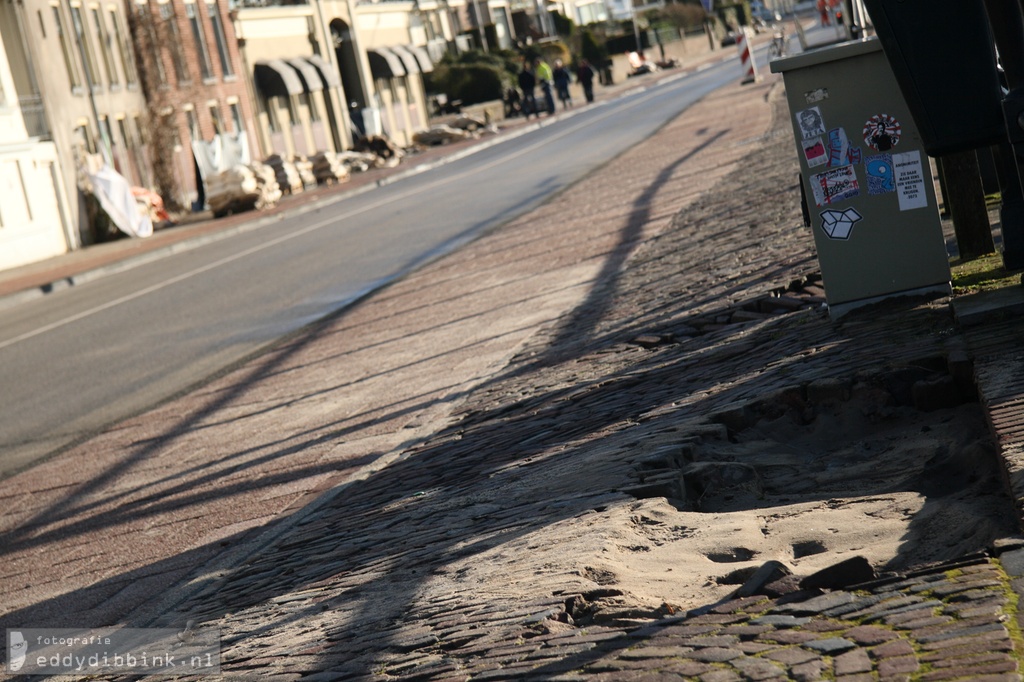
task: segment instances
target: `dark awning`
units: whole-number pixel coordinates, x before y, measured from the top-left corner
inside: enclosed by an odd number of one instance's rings
[[[317,69],[325,87],[330,88],[340,88],[342,84],[338,73],[329,62],[319,55],[311,55],[303,58]]]
[[[263,95],[268,97],[277,96],[286,97],[303,93],[304,88],[296,71],[281,59],[273,59],[264,61],[257,61],[254,66],[254,79],[257,87]]]
[[[372,74],[376,78],[380,78],[387,79],[406,75],[406,71],[400,58],[388,48],[377,47],[367,51]]]
[[[289,66],[293,67],[298,74],[303,86],[304,92],[310,92],[321,91],[324,87],[318,71],[313,65],[301,58],[292,58],[285,60]]]

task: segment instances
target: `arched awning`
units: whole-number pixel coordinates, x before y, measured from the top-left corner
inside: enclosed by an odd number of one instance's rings
[[[409,44],[402,47],[414,56],[422,73],[429,73],[433,71],[433,63],[427,50],[421,46]]]
[[[404,76],[406,75],[406,70],[402,61],[397,55],[388,48],[378,47],[367,50],[371,70],[373,77],[385,79]]]
[[[317,70],[325,87],[330,88],[336,88],[343,87],[338,73],[329,62],[319,55],[311,55],[303,58],[309,63],[313,65]]]
[[[293,67],[298,74],[303,86],[304,92],[313,92],[323,90],[323,83],[319,73],[315,67],[310,63],[302,58],[293,58],[285,60],[289,66]]]
[[[269,97],[277,96],[286,97],[304,92],[304,87],[295,70],[284,61],[280,59],[257,61],[254,66],[254,78],[256,86],[264,96]]]
[[[407,74],[409,75],[421,72],[419,64],[414,55],[402,46],[392,46],[387,48],[400,59]]]

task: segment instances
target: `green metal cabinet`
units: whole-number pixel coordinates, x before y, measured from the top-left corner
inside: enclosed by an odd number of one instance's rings
[[[830,314],[835,318],[856,307],[890,296],[950,292],[950,271],[929,162],[922,141],[877,38],[839,44],[771,62],[771,70],[783,76],[810,217]]]

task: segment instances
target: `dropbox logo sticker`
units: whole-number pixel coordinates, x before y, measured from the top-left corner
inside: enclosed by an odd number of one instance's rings
[[[852,207],[843,211],[833,210],[826,210],[820,214],[822,222],[821,227],[830,239],[845,240],[849,238],[853,228],[856,223],[862,220],[862,216]]]

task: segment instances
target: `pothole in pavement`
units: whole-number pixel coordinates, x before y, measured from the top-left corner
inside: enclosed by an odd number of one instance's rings
[[[907,524],[897,556],[888,558],[885,567],[895,569],[917,563],[949,560],[963,553],[985,549],[997,538],[1019,533],[1015,511],[1004,486],[1005,474],[971,379],[970,368],[935,356],[911,364],[796,385],[712,415],[710,423],[658,454],[633,464],[633,484],[624,491],[639,499],[664,497],[680,511],[708,514],[754,513],[763,519],[762,534],[771,535],[782,522],[796,539],[787,545],[790,561],[827,553],[838,543],[830,538],[839,531],[808,528],[803,539],[794,509],[811,505],[841,512],[857,504],[864,518],[890,519],[898,517]],[[725,545],[704,555],[717,564],[748,561],[759,556],[756,547]],[[923,501],[921,509],[895,508],[892,500],[906,492]],[[870,507],[870,500],[878,500],[877,509]]]

